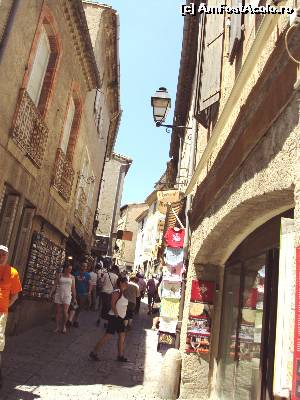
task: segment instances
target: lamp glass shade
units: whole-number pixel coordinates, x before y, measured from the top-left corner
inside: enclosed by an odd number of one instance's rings
[[[167,116],[168,110],[171,106],[171,100],[166,89],[164,88],[159,88],[159,89],[151,99],[151,104],[153,108],[153,117],[155,122],[163,123],[165,120]]]

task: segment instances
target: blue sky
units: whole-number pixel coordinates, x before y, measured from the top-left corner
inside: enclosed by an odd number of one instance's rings
[[[179,0],[152,0],[148,1],[132,0],[106,0],[108,4],[118,11],[120,18],[120,56],[121,78],[121,105],[123,113],[117,141],[115,151],[132,158],[133,162],[125,181],[122,204],[137,202],[143,202],[148,194],[153,190],[154,183],[158,181],[165,169],[169,151],[170,134],[166,133],[164,128],[156,128],[153,121],[150,98],[160,86],[166,86],[172,99],[172,108],[169,113],[167,122],[171,123],[174,109],[182,40],[183,18],[181,14],[180,6],[184,2]]]

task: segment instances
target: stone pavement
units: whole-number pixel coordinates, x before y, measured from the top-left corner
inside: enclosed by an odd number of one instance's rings
[[[91,349],[104,330],[95,326],[98,313],[90,312],[84,312],[81,316],[80,327],[71,329],[66,335],[53,333],[54,323],[35,328],[21,335],[8,338],[4,356],[4,384],[0,394],[0,400],[65,400],[69,399],[76,400],[133,399],[146,400],[156,399],[155,393],[162,360],[161,354],[156,352],[157,332],[151,330],[151,318],[146,314],[147,310],[146,305],[142,304],[140,315],[135,318],[133,328],[126,338],[126,355],[130,362],[122,364],[116,361],[116,335],[105,347],[100,354],[102,361],[97,363],[89,360],[88,355]]]

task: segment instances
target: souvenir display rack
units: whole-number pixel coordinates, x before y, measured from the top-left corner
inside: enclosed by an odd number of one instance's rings
[[[51,290],[53,286],[56,272],[62,265],[65,259],[65,250],[54,243],[43,235],[42,233],[34,232],[31,245],[27,266],[23,283],[23,297],[27,297],[39,300],[40,299],[49,299]]]

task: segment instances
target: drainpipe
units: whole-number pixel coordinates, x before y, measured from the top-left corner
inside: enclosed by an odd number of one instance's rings
[[[191,236],[189,220],[188,213],[191,208],[192,204],[192,195],[188,194],[186,201],[186,206],[185,210],[186,222],[185,232],[184,247],[184,264],[186,271],[183,275],[180,304],[179,312],[179,316],[176,335],[176,341],[175,345],[178,350],[180,346],[180,339],[182,323],[183,314],[185,298],[186,286],[187,275],[188,265],[188,256],[190,236]],[[190,156],[188,174],[188,180],[189,182],[193,174],[195,161],[196,147],[197,128],[195,123],[193,120],[193,128],[191,134],[191,139]]]
[[[8,41],[9,34],[12,28],[17,10],[20,4],[20,0],[14,0],[11,8],[8,15],[5,27],[3,33],[2,39],[0,42],[0,65],[3,58],[4,52],[6,48]]]

